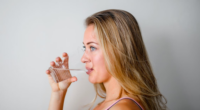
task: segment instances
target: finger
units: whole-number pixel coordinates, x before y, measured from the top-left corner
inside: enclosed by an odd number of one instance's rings
[[[46,70],[46,74],[47,74],[50,82],[52,82],[50,81],[54,79],[52,77],[49,70]]]
[[[62,59],[59,57],[58,56],[55,60],[57,64],[58,67],[62,67]]]
[[[65,51],[63,54],[63,57],[68,57],[68,55]]]
[[[48,70],[46,70],[46,74],[49,75],[50,75],[50,71]]]
[[[57,62],[62,62],[62,59],[59,57],[58,57],[54,60]]]
[[[49,78],[52,78],[51,74],[49,73],[51,73],[50,70],[46,70],[46,74],[47,74]]]
[[[70,82],[76,82],[77,81],[77,77],[75,76],[70,78]]]
[[[56,85],[57,87],[57,82],[55,82],[55,81],[51,75],[50,72],[51,74],[50,70],[46,70],[46,74],[47,74],[50,85]]]
[[[51,63],[50,61],[50,65],[54,68],[57,68],[59,66],[57,65],[56,64],[53,60]]]
[[[68,67],[68,61],[69,57],[67,53],[65,51],[63,54],[64,60],[63,59],[63,64],[67,69]]]

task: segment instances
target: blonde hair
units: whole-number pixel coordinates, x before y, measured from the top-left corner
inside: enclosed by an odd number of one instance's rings
[[[163,95],[159,91],[148,57],[142,37],[138,24],[136,20],[133,15],[126,11],[121,10],[117,10],[111,9],[113,10],[105,10],[94,14],[86,19],[86,24],[88,27],[91,23],[94,25],[99,43],[102,48],[108,72],[119,82],[123,90],[127,95],[131,97],[135,96],[138,97],[145,110],[164,110],[167,108],[166,105],[167,102]],[[102,98],[105,98],[106,89],[102,83],[100,84],[96,84],[94,85],[96,92],[96,96],[94,102],[98,96]],[[120,93],[119,96],[120,98]]]

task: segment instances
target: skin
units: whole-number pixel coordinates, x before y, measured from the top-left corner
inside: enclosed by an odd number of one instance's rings
[[[94,25],[89,25],[85,31],[83,43],[85,47],[85,52],[81,59],[82,62],[86,64],[86,68],[93,70],[88,74],[89,76],[89,81],[94,84],[97,83],[103,83],[106,89],[106,98],[102,103],[97,105],[94,109],[95,110],[100,110],[105,109],[115,102],[117,98],[121,91],[121,87],[120,85],[114,77],[110,74],[108,72],[106,69],[105,62],[102,50],[96,37],[96,35],[94,31]],[[51,76],[49,71],[47,69],[46,73],[47,73],[52,90],[51,98],[49,106],[49,110],[61,110],[63,109],[63,105],[66,92],[71,83],[77,81],[77,77],[73,77],[67,80],[57,83],[54,82]],[[140,110],[138,106],[132,101],[128,99],[124,99],[120,101],[109,110],[125,110],[123,109],[130,110]],[[67,69],[68,67],[68,57],[67,53],[63,53],[64,61],[63,59],[63,64],[61,63],[62,61],[60,57],[56,57],[56,61],[59,65],[57,66],[56,66],[54,61],[53,61],[49,64],[53,67],[61,67],[59,66],[64,65]],[[127,97],[127,96],[122,90],[122,96],[120,97]],[[137,98],[131,97],[135,99]]]

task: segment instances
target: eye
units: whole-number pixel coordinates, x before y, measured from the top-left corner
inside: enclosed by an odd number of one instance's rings
[[[96,48],[92,46],[90,46],[90,50],[92,51],[96,50]]]
[[[86,47],[84,45],[83,47],[83,51],[85,51]]]

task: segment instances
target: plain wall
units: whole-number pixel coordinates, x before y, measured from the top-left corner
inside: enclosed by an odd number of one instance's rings
[[[61,56],[63,52],[73,53],[78,46],[82,45],[83,36],[85,29],[84,22],[85,18],[94,13],[100,11],[107,9],[120,9],[125,10],[133,14],[139,23],[143,37],[158,84],[161,92],[168,100],[168,107],[172,110],[200,110],[200,97],[199,93],[200,89],[200,57],[200,12],[200,2],[195,0],[187,1],[156,1],[122,0],[101,0],[97,1],[93,0],[76,0],[78,1],[63,0],[0,0],[0,67],[1,71],[0,75],[0,110],[44,110],[48,109],[50,99],[51,89],[45,72],[48,68],[50,62],[54,60],[57,56]],[[90,103],[95,96],[95,92],[93,86],[88,80],[87,74],[80,74],[74,73],[73,75],[78,76],[78,81],[72,84],[69,89],[65,99],[64,110],[85,110],[89,108],[81,108],[86,104]],[[96,103],[102,100],[99,98]]]

